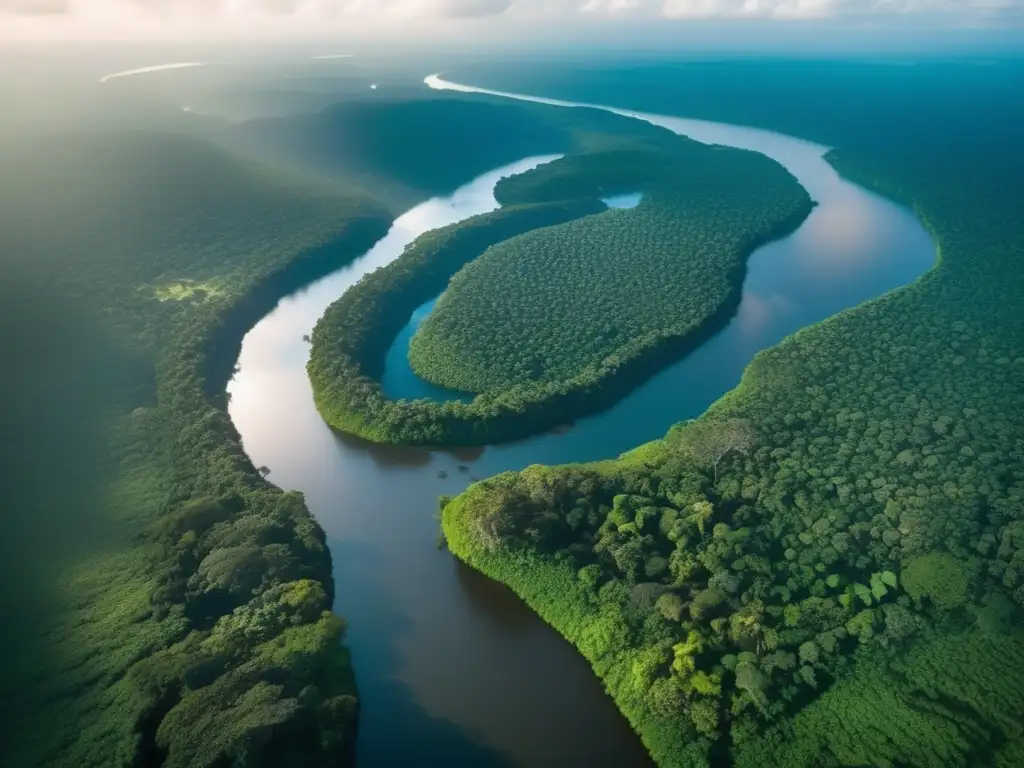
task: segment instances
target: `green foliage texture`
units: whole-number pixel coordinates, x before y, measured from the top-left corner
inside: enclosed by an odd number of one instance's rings
[[[338,177],[328,183],[283,164],[273,168],[193,134],[104,128],[68,133],[34,125],[7,133],[0,149],[0,177],[19,180],[0,189],[0,344],[3,350],[0,482],[4,491],[0,554],[6,589],[0,599],[5,651],[0,660],[0,761],[5,765],[315,766],[344,764],[351,756],[359,705],[339,618],[330,613],[334,591],[330,554],[301,496],[275,488],[250,464],[228,416],[225,390],[244,334],[282,296],[351,261],[387,232],[394,212]],[[447,176],[431,179],[429,166],[393,182],[407,191],[469,177],[476,167],[459,170],[459,156],[441,152]],[[373,107],[367,121],[405,130],[406,111]],[[515,151],[550,152],[549,130],[522,141]],[[472,162],[492,168],[506,158],[482,142]],[[507,105],[489,112],[515,123],[518,108]],[[359,106],[348,105],[345,119],[362,125]],[[429,132],[438,111],[424,109],[422,127]]]
[[[499,198],[531,191],[558,198],[594,191],[580,189],[580,179],[598,181],[606,189],[644,192],[639,206],[523,235],[493,247],[456,275],[412,340],[408,357],[418,376],[454,390],[495,393],[533,382],[558,382],[580,377],[600,382],[633,359],[662,348],[671,340],[683,342],[717,327],[734,311],[743,281],[746,257],[759,245],[795,228],[811,210],[808,195],[782,167],[762,155],[683,140],[661,152],[611,152],[567,157],[543,171],[552,181],[529,189],[497,190]]]
[[[329,308],[314,332],[309,371],[319,411],[333,427],[377,442],[438,445],[483,444],[515,439],[606,407],[719,328],[735,310],[747,256],[755,246],[794,228],[810,210],[809,197],[780,166],[756,154],[704,146],[664,131],[606,138],[587,122],[579,147],[604,146],[598,152],[583,151],[498,183],[495,193],[504,208],[422,236],[398,260],[363,280]],[[379,386],[385,355],[405,317],[447,287],[431,318],[480,331],[477,340],[459,332],[435,343],[430,318],[409,349],[415,371],[450,388],[478,394],[471,402],[397,401],[388,400]],[[649,195],[636,210],[606,210],[600,196],[638,189]],[[476,308],[445,309],[470,284]],[[487,297],[476,289],[489,285]]]
[[[940,260],[936,269],[910,286],[795,334],[753,360],[740,385],[701,417],[614,461],[579,467],[533,468],[484,481],[445,505],[442,524],[454,554],[510,587],[581,650],[661,765],[814,766],[962,766],[1019,764],[1024,711],[1022,549],[1024,517],[1024,300],[1022,144],[1004,130],[1020,113],[1020,100],[973,70],[922,84],[920,71],[897,76],[891,70],[873,97],[834,78],[835,93],[817,92],[832,108],[821,121],[785,94],[809,89],[810,76],[796,85],[750,75],[769,94],[719,103],[694,83],[696,115],[730,109],[733,120],[848,140],[827,157],[841,173],[913,206],[939,241]],[[854,102],[885,118],[850,127]],[[962,81],[987,83],[961,91]],[[958,108],[981,101],[973,114]]]
[[[445,287],[451,275],[491,245],[526,231],[598,212],[605,206],[595,201],[581,200],[507,207],[429,232],[413,241],[400,258],[363,279],[329,307],[314,330],[308,370],[318,409],[330,426],[378,442],[434,444],[487,442],[501,428],[512,433],[522,430],[523,397],[476,398],[471,404],[422,400],[411,402],[388,400],[379,383],[387,350],[412,311]]]

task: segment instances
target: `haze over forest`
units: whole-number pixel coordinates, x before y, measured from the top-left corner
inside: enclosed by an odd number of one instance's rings
[[[17,768],[276,768],[280,766],[655,766],[678,768],[1024,768],[1024,0],[0,0],[0,627],[0,764]]]

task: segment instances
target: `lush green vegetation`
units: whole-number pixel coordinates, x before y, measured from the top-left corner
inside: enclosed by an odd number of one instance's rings
[[[319,175],[338,176],[373,192],[374,196],[399,211],[428,197],[449,192],[482,173],[533,154],[601,150],[617,144],[622,134],[631,140],[659,144],[672,137],[659,129],[595,110],[561,110],[534,104],[509,104],[508,100],[450,94],[434,95],[420,87],[415,92],[368,102],[357,101],[337,103],[317,114],[286,119],[254,120],[229,136],[254,151],[282,157]],[[474,141],[466,141],[467,126],[472,126]]]
[[[453,550],[513,586],[585,651],[657,755],[667,762],[705,759],[707,742],[682,736],[718,718],[713,758],[731,746],[736,764],[1020,765],[1021,375],[1021,178],[1019,88],[983,87],[986,67],[921,88],[917,67],[885,71],[886,108],[870,110],[872,87],[834,110],[819,109],[849,84],[822,76],[819,89],[764,88],[760,62],[738,79],[754,91],[739,97],[721,81],[691,110],[747,109],[734,117],[841,145],[831,159],[843,172],[918,206],[942,242],[942,267],[921,284],[801,334],[757,361],[741,391],[720,405],[713,418],[734,425],[748,453],[711,454],[693,426],[615,466],[496,479],[448,508],[444,519]],[[0,762],[6,765],[334,765],[348,752],[357,706],[338,619],[329,613],[333,589],[323,538],[300,497],[276,490],[249,464],[225,413],[223,389],[243,332],[283,293],[345,262],[382,234],[392,216],[355,189],[321,186],[252,167],[200,141],[157,133],[52,134],[34,124],[2,134],[0,197],[0,341],[5,367],[0,382],[0,482],[5,491],[0,526],[3,628]],[[423,178],[399,177],[386,201],[415,200]],[[94,122],[106,131],[127,121],[122,102]],[[678,586],[679,541],[698,564]],[[671,508],[683,533],[674,540],[659,525]],[[635,496],[656,502],[658,528],[637,507]],[[799,613],[788,627],[781,588]],[[541,136],[528,152],[558,151]],[[788,89],[815,109],[794,107]],[[604,139],[573,151],[600,151]]]
[[[364,279],[328,309],[315,331],[309,370],[318,407],[331,426],[377,442],[442,445],[482,444],[518,438],[607,406],[663,365],[713,332],[734,311],[746,256],[756,245],[797,225],[811,207],[806,194],[779,165],[753,154],[703,146],[658,130],[650,139],[643,128],[638,136],[618,139],[612,148],[576,154],[498,183],[495,196],[507,207],[422,236],[397,261]],[[480,393],[470,402],[390,401],[378,384],[387,350],[410,312],[445,289],[455,275],[439,306],[464,285],[496,280],[490,298],[478,298],[483,317],[456,309],[461,328],[469,317],[481,322],[480,337],[504,345],[501,357],[482,361],[478,377],[430,375],[452,389]],[[423,360],[442,372],[463,358],[449,354],[451,345],[467,344],[474,355],[480,346],[463,334],[458,342],[445,337],[438,352],[424,339],[410,353],[419,373]],[[551,376],[536,376],[541,360],[516,333],[555,333],[561,351],[549,351]],[[532,319],[547,324],[535,330],[515,321],[495,295],[506,285],[512,302],[534,298]],[[642,189],[650,196],[635,211],[605,211],[600,195]],[[594,311],[615,304],[622,314],[591,323]],[[751,215],[749,227],[731,230],[737,210]],[[601,272],[608,280],[565,284]],[[508,339],[487,334],[500,327],[511,328]],[[652,297],[642,309],[636,301],[642,290]],[[488,314],[485,304],[492,301],[498,309]],[[678,229],[680,222],[690,222],[692,229]],[[532,278],[520,273],[533,265]],[[589,333],[586,346],[577,336]],[[548,288],[563,298],[555,302]],[[586,322],[571,319],[576,311]]]
[[[385,396],[379,384],[387,352],[395,337],[415,309],[445,288],[451,276],[494,244],[521,233],[596,213],[606,208],[600,201],[584,200],[507,207],[426,233],[413,242],[399,259],[364,278],[327,309],[314,331],[308,368],[317,408],[332,427],[381,443],[469,444],[487,442],[502,429],[516,435],[530,426],[522,421],[527,406],[516,397],[475,398],[473,402],[392,401]]]
[[[330,556],[301,496],[274,488],[247,459],[226,411],[225,387],[243,334],[282,296],[365,252],[388,228],[394,214],[358,188],[255,164],[196,137],[98,127],[87,133],[56,133],[33,125],[7,129],[0,153],[0,176],[19,181],[0,188],[0,342],[3,354],[0,466],[5,512],[0,518],[0,566],[7,586],[0,600],[3,628],[0,761],[5,765],[111,766],[334,765],[344,762],[352,747],[358,705],[339,618],[330,613],[334,591]],[[503,149],[487,161],[485,141],[474,163],[499,165]],[[399,176],[394,183],[410,189],[416,180]],[[543,136],[529,151],[550,151]],[[459,157],[444,160],[454,174]],[[135,114],[120,105],[126,123]]]
[[[645,355],[667,359],[719,327],[734,312],[740,294],[746,258],[757,246],[796,227],[811,209],[808,195],[782,167],[762,155],[681,140],[670,151],[614,152],[574,156],[552,164],[544,179],[503,192],[514,200],[540,195],[551,199],[598,192],[597,183],[614,191],[632,188],[645,194],[639,206],[524,235],[492,248],[457,274],[411,342],[408,358],[417,374],[434,383],[461,391],[498,393],[535,382],[555,383],[581,378],[593,387]]]
[[[2,191],[5,286],[15,289],[2,314],[16,372],[5,410],[5,449],[15,453],[5,465],[6,575],[34,583],[33,599],[6,598],[3,611],[13,649],[4,658],[4,763],[216,765],[228,759],[255,766],[270,753],[310,762],[343,759],[353,742],[357,705],[339,619],[330,613],[334,585],[324,538],[300,498],[270,486],[248,462],[226,415],[223,390],[241,335],[280,293],[357,256],[386,231],[391,216],[359,194],[268,174],[195,139],[170,135],[127,133],[24,140],[2,159],[4,177],[23,181]],[[197,287],[167,296],[166,286],[184,282]],[[59,490],[47,489],[44,476],[54,476]]]
[[[346,102],[330,106],[319,114],[296,118],[257,120],[246,125],[242,135],[257,148],[289,157],[321,173],[337,173],[370,189],[385,199],[403,205],[452,190],[477,175],[534,153],[539,145],[553,153],[569,148],[570,137],[551,121],[537,120],[530,110],[514,109],[505,104],[448,97],[396,101]],[[465,141],[466,125],[471,125],[485,141]],[[457,155],[459,163],[450,162]]]
[[[1024,272],[1021,268],[1024,146],[1007,130],[1023,109],[998,68],[941,78],[946,64],[902,74],[892,67],[878,95],[823,76],[771,81],[749,64],[692,68],[702,76],[657,91],[695,96],[687,112],[782,128],[840,145],[828,158],[844,174],[915,206],[941,243],[940,266],[917,283],[799,333],[754,359],[740,386],[702,417],[615,461],[581,467],[533,468],[480,483],[444,507],[444,530],[453,553],[511,587],[585,654],[661,765],[696,766],[729,762],[739,766],[959,766],[1020,764],[1024,707],[1021,529],[1024,519],[1024,357]],[[668,110],[664,101],[646,103],[631,90],[618,102],[636,108]],[[809,89],[820,98],[812,104],[794,101]],[[715,70],[727,71],[717,96]]]

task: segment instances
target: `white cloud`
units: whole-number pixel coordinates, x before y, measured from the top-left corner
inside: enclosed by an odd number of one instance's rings
[[[59,15],[68,13],[70,9],[70,0],[0,0],[0,14],[6,13],[13,15],[31,16],[36,15]]]
[[[402,15],[450,18],[466,18],[502,14],[512,5],[512,0],[403,0],[395,4],[397,12]]]
[[[667,18],[824,18],[848,16],[935,14],[997,16],[1024,15],[1024,0],[553,0],[374,0],[0,0],[0,12],[25,16],[65,14],[78,17],[116,13],[163,17],[194,16],[231,18],[267,16],[293,16],[327,18],[354,17],[469,18],[501,14],[512,8],[518,15],[549,15],[553,12],[564,14],[661,16]]]
[[[398,16],[442,18],[473,17],[501,14],[513,4],[513,0],[0,0],[0,12],[25,16],[64,14],[77,17],[106,16],[119,12],[132,16],[147,15],[159,17],[195,16],[215,17],[290,16],[332,17],[353,16],[379,17]]]
[[[903,18],[909,28],[920,22],[952,27],[1007,27],[1012,31],[1024,24],[1024,0],[0,0],[0,40],[61,39],[142,40],[315,39],[340,43],[404,38],[482,40],[502,29],[524,39],[559,40],[559,36],[600,25],[606,32],[628,22],[643,25],[671,19],[679,33],[691,29],[699,40],[697,20],[744,19],[771,21],[835,20],[875,21],[875,28]],[[486,19],[500,19],[500,23],[486,26]]]
[[[663,5],[659,0],[585,0],[578,8],[583,13],[595,15],[610,15],[614,16],[631,15],[656,16],[661,13]]]

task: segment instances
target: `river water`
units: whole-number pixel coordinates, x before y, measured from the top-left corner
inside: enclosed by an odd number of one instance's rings
[[[286,298],[245,336],[237,374],[229,385],[231,415],[254,465],[271,467],[270,479],[282,488],[300,490],[329,538],[337,590],[335,609],[351,622],[349,635],[363,706],[357,757],[362,766],[641,766],[649,763],[646,752],[586,664],[571,647],[507,591],[466,568],[438,546],[437,495],[458,493],[473,480],[536,463],[566,463],[612,457],[663,434],[676,421],[696,416],[737,383],[751,356],[795,331],[911,281],[933,266],[936,250],[928,234],[910,212],[841,179],[823,159],[824,147],[764,131],[672,117],[616,111],[658,124],[699,140],[761,151],[786,166],[819,204],[795,234],[761,248],[750,259],[739,312],[725,329],[684,360],[664,370],[611,409],[564,430],[515,443],[459,453],[373,446],[332,432],[316,413],[304,367],[310,350],[304,339],[327,307],[364,274],[394,259],[417,234],[494,208],[493,186],[501,176],[522,171],[553,158],[531,158],[481,176],[446,198],[428,201],[398,219],[389,235],[357,262]],[[448,396],[415,377],[404,358],[409,338],[430,307],[426,305],[411,320],[389,354],[385,389],[394,396]],[[432,77],[428,85],[469,90]]]

